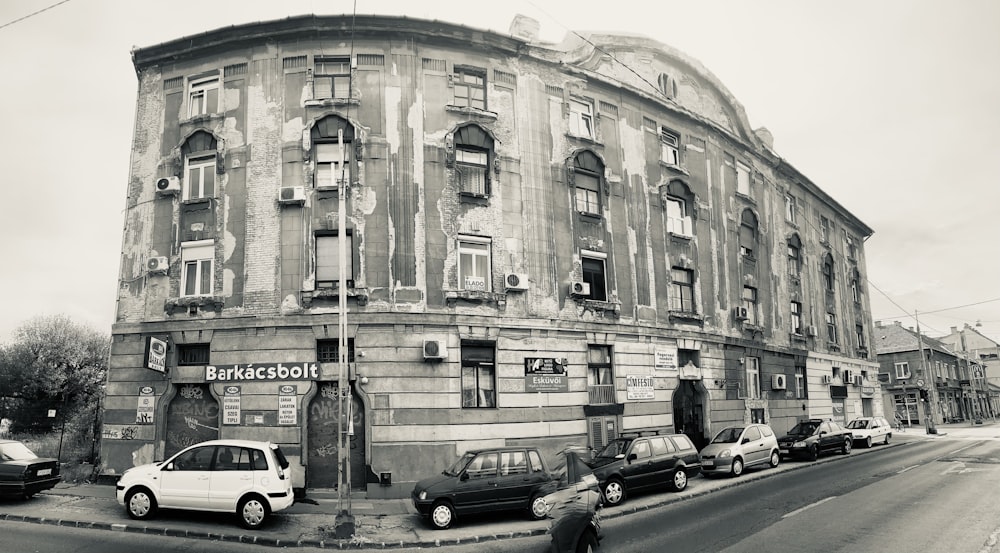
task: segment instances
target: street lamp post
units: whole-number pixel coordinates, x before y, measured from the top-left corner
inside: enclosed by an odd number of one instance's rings
[[[927,434],[937,434],[937,430],[933,420],[935,397],[935,390],[933,386],[926,388],[926,401],[924,404],[925,426]],[[928,379],[928,373],[924,351],[922,336],[919,323],[918,313],[915,309],[914,313],[919,351],[921,376]],[[922,390],[927,384],[927,380],[921,385],[918,380],[918,385]]]

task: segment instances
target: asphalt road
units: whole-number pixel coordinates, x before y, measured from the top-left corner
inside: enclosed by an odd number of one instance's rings
[[[10,522],[0,522],[0,551],[12,553],[135,553],[140,552],[159,553],[275,553],[282,550],[272,547],[241,543],[198,540],[134,533],[115,533],[59,526],[51,526]],[[302,548],[292,548],[291,551],[310,551]]]

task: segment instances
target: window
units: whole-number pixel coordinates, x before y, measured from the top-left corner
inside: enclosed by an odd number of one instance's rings
[[[742,305],[745,308],[747,317],[746,323],[753,325],[758,324],[757,311],[757,289],[753,287],[743,286]]]
[[[761,398],[761,386],[760,375],[759,358],[755,357],[744,357],[744,361],[746,382],[746,397],[751,398]]]
[[[351,181],[350,170],[350,145],[337,143],[321,143],[315,145],[316,157],[315,185],[316,189],[327,188],[337,188],[341,186],[349,186]]]
[[[214,197],[215,176],[217,169],[217,142],[213,134],[203,131],[196,131],[184,143],[182,147],[182,153],[184,160],[184,176],[183,199],[190,200]]]
[[[575,193],[576,210],[581,213],[600,216],[601,210],[601,200],[602,178],[604,170],[603,164],[596,155],[588,151],[582,151],[574,159],[572,170],[572,177]]]
[[[661,161],[669,165],[676,166],[680,165],[679,160],[679,139],[678,135],[666,129],[661,127],[660,135],[661,145]]]
[[[894,362],[895,376],[896,380],[901,380],[910,378],[910,373],[908,365],[908,362],[899,362],[895,363]]]
[[[589,345],[588,350],[588,388],[590,404],[615,404],[615,394],[611,347],[604,345]]]
[[[695,309],[693,295],[693,270],[675,267],[671,269],[671,283],[669,299],[670,310],[694,313]]]
[[[836,315],[832,313],[826,313],[827,337],[828,341],[832,344],[837,344],[838,341],[837,336],[837,332]]]
[[[801,273],[802,262],[801,253],[801,243],[798,235],[793,235],[788,241],[787,249],[788,255],[788,273],[790,276],[798,278]]]
[[[316,235],[316,288],[337,288],[341,277],[340,262],[340,236],[333,234]],[[343,276],[346,285],[349,289],[354,286],[353,237],[350,231],[344,236],[345,258]]]
[[[786,194],[784,199],[785,205],[785,216],[787,221],[793,224],[796,223],[796,203],[795,197],[789,194]]]
[[[752,195],[750,172],[750,168],[740,162],[736,162],[736,170],[737,192],[748,197]]]
[[[348,56],[328,57],[321,57],[317,56],[314,61],[314,82],[313,87],[315,99],[347,99],[351,97],[350,91],[351,75],[351,60]]]
[[[527,458],[524,451],[500,452],[500,476],[506,476],[520,474],[526,474],[528,471]]]
[[[475,479],[495,478],[497,474],[497,470],[498,464],[497,460],[498,452],[487,452],[478,454],[466,467],[466,472],[470,478]]]
[[[605,268],[606,254],[598,252],[591,252],[585,251],[581,253],[581,258],[583,281],[590,285],[590,298],[599,301],[607,301],[606,266]]]
[[[491,238],[466,236],[460,238],[458,244],[459,261],[458,266],[459,288],[465,290],[488,292],[491,290]]]
[[[821,242],[825,243],[829,243],[830,225],[829,221],[825,216],[820,216],[820,236]]]
[[[848,259],[856,259],[856,255],[857,251],[856,242],[853,236],[845,233],[845,250],[847,254]]]
[[[454,105],[459,106],[476,108],[482,110],[486,109],[486,100],[485,71],[478,69],[470,68],[466,68],[455,66],[453,77],[454,89]]]
[[[321,363],[335,363],[339,362],[339,339],[332,339],[328,340],[317,340],[317,361]],[[354,338],[347,338],[347,362],[355,362],[355,355]]]
[[[866,349],[865,334],[863,325],[855,325],[855,331],[857,346],[860,349]]]
[[[741,222],[739,230],[739,240],[740,254],[753,260],[757,242],[757,218],[751,209],[745,209],[741,216]]]
[[[805,367],[795,367],[795,397],[800,399],[807,398]]]
[[[686,185],[677,179],[669,183],[666,188],[666,195],[664,199],[667,217],[667,231],[673,234],[683,236],[692,236],[694,228],[692,214],[689,207],[693,202],[693,196]]]
[[[791,332],[796,335],[802,335],[802,307],[800,302],[792,301],[790,303],[791,325]]]
[[[494,345],[466,344],[462,343],[462,408],[496,408],[495,359]]]
[[[850,285],[851,289],[852,298],[855,303],[860,303],[862,298],[860,280],[860,276],[856,269],[852,272]]]
[[[177,344],[178,358],[178,366],[206,365],[209,364],[209,355],[210,349],[209,344]]]
[[[182,296],[201,296],[212,295],[213,287],[214,242],[210,240],[200,240],[202,241],[186,242],[181,244],[182,265],[183,269],[181,286]]]
[[[674,79],[670,77],[670,75],[666,73],[660,73],[658,77],[658,87],[661,94],[668,98],[674,98],[676,95],[676,83]]]
[[[593,109],[591,103],[577,100],[570,100],[569,107],[569,130],[571,135],[591,139],[595,139],[594,128]]]
[[[205,446],[196,448],[185,452],[174,459],[172,463],[175,470],[182,471],[210,471],[215,451],[215,446]]]
[[[456,179],[461,193],[479,196],[484,196],[490,194],[490,176],[491,158],[493,154],[494,142],[491,136],[477,125],[466,125],[457,130],[454,137],[455,151],[455,163]]]
[[[832,257],[828,254],[824,259],[822,268],[824,288],[827,292],[833,292],[835,288],[835,278]]]
[[[200,115],[218,113],[219,85],[219,80],[217,75],[212,75],[214,76],[192,79],[189,84],[189,92],[188,96],[189,104],[189,117],[194,117]]]

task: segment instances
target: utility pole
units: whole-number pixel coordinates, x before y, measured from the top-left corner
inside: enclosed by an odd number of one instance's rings
[[[935,403],[934,399],[935,395],[934,387],[929,387],[927,380],[923,380],[922,389],[927,386],[926,403],[924,403],[925,426],[927,434],[938,434],[933,420]],[[920,371],[923,378],[929,380],[929,375],[926,364],[922,336],[919,323],[918,313],[915,309],[914,316],[916,323],[916,328],[920,360]]]
[[[351,396],[348,389],[347,368],[348,343],[347,339],[346,262],[346,192],[347,184],[345,176],[347,159],[345,153],[343,128],[338,130],[338,154],[339,176],[335,173],[333,177],[338,186],[338,305],[339,309],[338,374],[338,513],[335,519],[336,537],[343,539],[353,536],[355,529],[355,522],[351,510],[350,475],[350,444]]]

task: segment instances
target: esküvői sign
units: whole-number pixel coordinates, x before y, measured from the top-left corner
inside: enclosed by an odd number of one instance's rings
[[[264,381],[287,380],[309,380],[318,379],[318,366],[314,361],[305,363],[266,363],[258,364],[252,363],[244,365],[237,364],[233,365],[208,365],[205,369],[205,380],[209,382],[216,381],[243,381],[260,380]]]

